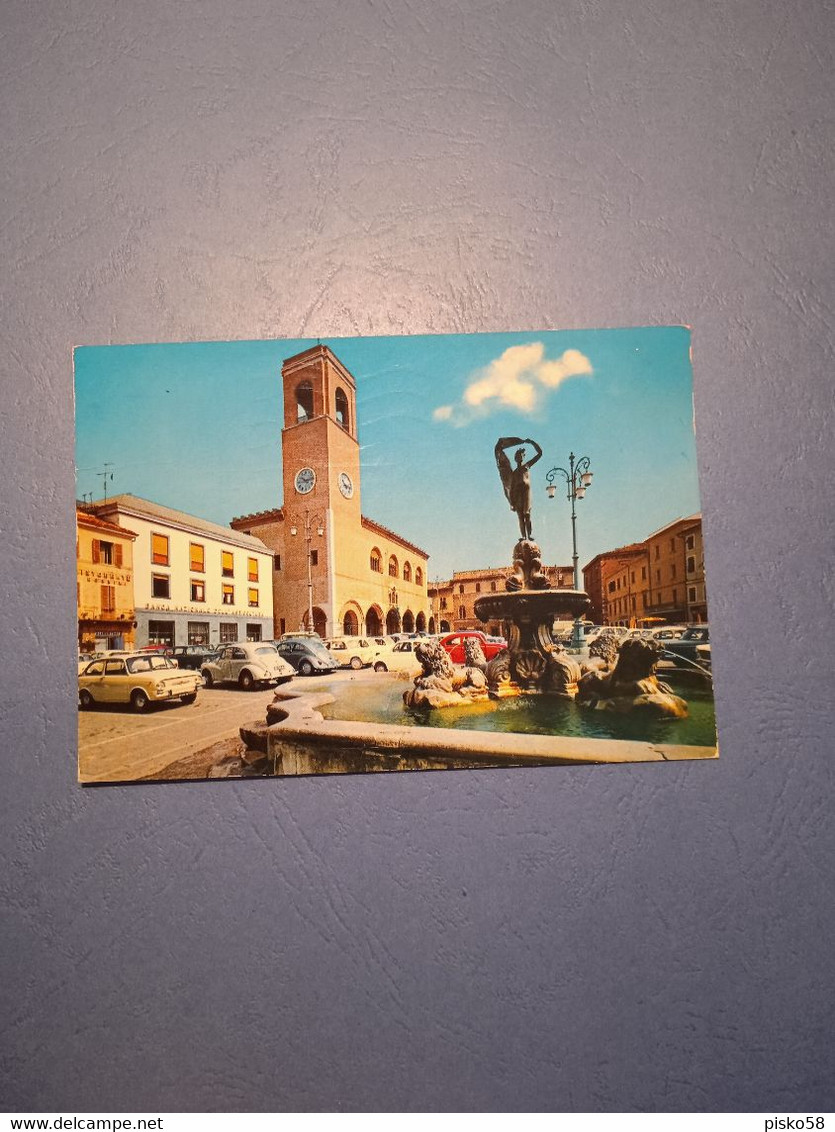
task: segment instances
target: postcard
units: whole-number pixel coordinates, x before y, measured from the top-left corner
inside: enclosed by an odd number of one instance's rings
[[[492,767],[590,765],[714,758],[717,754],[702,528],[694,431],[690,332],[685,326],[626,329],[77,347],[75,351],[79,781],[85,784]]]

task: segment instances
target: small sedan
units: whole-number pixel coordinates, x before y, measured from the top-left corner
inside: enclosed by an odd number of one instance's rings
[[[280,657],[290,665],[294,671],[304,676],[330,674],[339,667],[339,662],[325,648],[321,640],[317,641],[311,638],[280,639],[275,645]]]
[[[201,668],[202,679],[206,687],[223,683],[234,683],[247,692],[257,685],[281,684],[293,679],[294,670],[281,658],[273,645],[260,641],[221,645],[214,657],[204,662]]]
[[[406,639],[400,641],[388,652],[381,652],[374,663],[374,670],[379,672],[388,671],[418,675],[422,672],[422,666],[415,654],[415,647],[421,642]]]
[[[205,663],[216,658],[217,650],[201,645],[187,645],[185,646],[176,646],[170,654],[171,659],[175,660],[180,668],[199,671]]]
[[[471,630],[446,635],[440,639],[440,644],[450,656],[452,663],[463,666],[466,662],[464,645],[466,640],[474,640],[481,646],[485,659],[489,661],[500,652],[507,648],[507,642],[500,638],[498,642],[489,640],[485,634],[477,630]]]
[[[125,656],[100,658],[89,662],[79,674],[79,702],[82,709],[89,709],[102,703],[129,704],[136,712],[144,712],[151,704],[178,699],[185,705],[195,702],[201,681],[198,674],[173,668],[164,657],[145,654],[129,654]]]
[[[688,627],[682,636],[677,640],[661,642],[664,648],[659,668],[672,668],[688,672],[699,671],[708,673],[700,652],[700,646],[710,644],[709,626],[705,624],[699,624]]]
[[[344,637],[333,639],[325,642],[325,648],[339,661],[340,667],[349,667],[355,670],[371,665],[382,648],[366,638],[360,637]]]

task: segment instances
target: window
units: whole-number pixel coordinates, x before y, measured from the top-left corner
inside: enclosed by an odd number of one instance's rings
[[[174,641],[174,621],[169,621],[149,620],[148,627],[148,644],[161,644],[173,647]]]
[[[497,588],[497,584],[495,581],[491,581],[490,586],[491,592],[496,592]],[[562,580],[562,577],[560,574],[560,584]]]
[[[671,563],[670,569],[670,573],[671,579],[676,579],[676,563]]]
[[[421,586],[423,585],[423,575],[422,568],[418,567],[415,573],[415,581],[416,585]]]
[[[258,559],[250,557],[247,561],[248,565],[248,581],[253,582],[257,582],[259,579],[259,568]]]
[[[399,570],[398,569],[398,563],[397,558],[393,555],[391,555],[388,564],[388,572],[390,577],[398,577]]]
[[[631,600],[631,609],[633,612],[636,608],[636,599],[634,595],[631,595],[630,602]]]
[[[646,566],[642,566],[641,571],[641,578],[644,582],[647,578],[647,568]]]
[[[190,645],[209,645],[209,623],[203,622],[189,621],[187,624],[187,643]]]
[[[124,675],[126,671],[125,662],[120,659],[109,659],[105,661],[105,676],[113,676]]]
[[[258,607],[259,603],[259,596],[258,589],[250,587],[248,590],[248,603],[249,607]]]
[[[412,573],[410,562],[406,561],[403,567],[403,577],[404,581],[409,582],[411,581]]]
[[[611,580],[608,584],[608,592],[613,593],[616,588],[615,580]]]
[[[222,567],[222,577],[234,577],[234,554],[230,551],[221,551]]]
[[[660,569],[656,569],[656,581],[659,585],[661,581],[661,573]]]
[[[336,420],[338,425],[347,431],[350,431],[349,412],[349,408],[347,396],[341,388],[337,388],[335,395]]]
[[[677,589],[673,586],[672,593],[672,601],[674,605],[677,604]]]
[[[481,586],[480,582],[476,582],[475,587],[475,592],[480,594],[481,590]]]
[[[155,598],[170,599],[170,577],[166,575],[153,574],[152,577],[152,596]]]
[[[312,384],[308,381],[303,381],[296,388],[297,424],[309,420],[313,415],[313,389]]]
[[[655,549],[655,556],[654,554],[656,561],[660,556],[660,546],[659,544],[655,544],[654,551]]]
[[[632,571],[631,574],[631,583],[634,584],[636,580],[636,576],[634,571]]]
[[[459,619],[466,619],[466,608],[463,604],[459,608]]]
[[[221,622],[219,628],[219,638],[221,643],[233,643],[237,641],[238,637],[238,628],[236,623],[225,623]]]
[[[648,594],[645,590],[642,595],[642,604],[644,610],[648,607]]]
[[[670,538],[670,550],[672,553],[675,549],[675,538],[673,537],[674,538]]]
[[[686,549],[689,551],[695,549],[695,536],[689,534],[686,539]]]
[[[318,549],[311,549],[310,554],[311,566],[318,566]]]
[[[191,602],[205,602],[205,584],[203,580],[197,579],[191,579]]]
[[[277,572],[281,570],[281,554],[274,554],[274,568]]]
[[[459,595],[463,595],[464,593],[464,584],[460,582],[459,587]]]
[[[102,613],[111,613],[115,612],[116,606],[116,591],[115,586],[105,585],[101,585],[101,609]]]
[[[92,560],[94,564],[121,565],[121,546],[116,546],[111,542],[94,539],[92,541]],[[116,561],[116,552],[118,551],[119,562]]]
[[[155,533],[152,533],[152,563],[158,565],[169,565],[169,540],[167,536]]]
[[[194,543],[190,543],[190,570],[194,572],[205,572],[205,549],[203,545]]]
[[[222,589],[222,603],[228,605],[234,605],[234,586],[229,584],[223,584]]]
[[[259,642],[262,638],[261,634],[262,632],[262,628],[260,624],[247,624],[246,629],[246,638],[248,642]]]
[[[696,568],[695,563],[695,556],[688,556],[686,562],[686,572],[689,574],[694,573]]]
[[[381,552],[375,548],[370,552],[370,568],[373,572],[382,573],[382,563]]]
[[[447,610],[447,597],[441,597],[440,602],[440,606],[441,610]]]
[[[696,594],[696,587],[688,587],[688,602],[695,603],[697,599]]]

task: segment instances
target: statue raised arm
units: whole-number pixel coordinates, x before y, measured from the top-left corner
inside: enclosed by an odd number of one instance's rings
[[[512,510],[517,514],[522,539],[530,539],[532,535],[530,511],[531,507],[531,498],[529,468],[542,457],[542,448],[530,438],[504,437],[497,441],[494,451],[496,461],[505,494]],[[525,460],[525,447],[519,447],[515,453],[515,466],[512,466],[505,449],[518,445],[533,445],[535,453],[529,460]]]

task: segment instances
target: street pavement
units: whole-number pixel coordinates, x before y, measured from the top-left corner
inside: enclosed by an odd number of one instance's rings
[[[100,706],[87,711],[79,711],[79,781],[86,783],[132,781],[153,776],[170,764],[223,740],[237,738],[240,726],[255,721],[265,721],[268,704],[273,700],[275,688],[246,692],[230,685],[201,689],[194,705],[183,705],[178,702],[159,704],[143,714],[136,714],[127,706]],[[326,677],[298,677],[281,688],[311,691],[349,680],[380,679],[372,670],[366,669],[361,672],[343,670]]]

